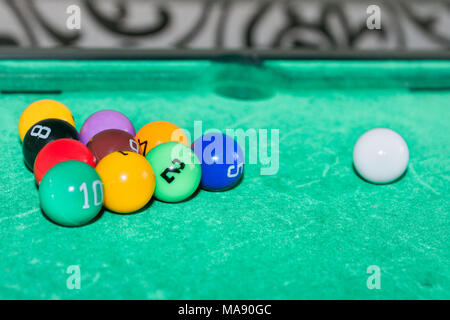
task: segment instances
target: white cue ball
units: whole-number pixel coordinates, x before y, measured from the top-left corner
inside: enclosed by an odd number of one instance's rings
[[[356,142],[353,152],[353,160],[355,168],[361,176],[369,182],[381,184],[392,182],[401,176],[406,170],[409,160],[409,152],[407,144],[399,134],[392,130],[384,128],[378,128],[367,131]]]

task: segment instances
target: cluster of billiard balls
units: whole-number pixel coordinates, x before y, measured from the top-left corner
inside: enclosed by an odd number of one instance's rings
[[[66,106],[55,100],[46,99],[34,102],[25,109],[19,120],[19,134],[23,144],[24,161],[28,168],[33,171],[39,190],[41,208],[49,219],[58,224],[66,226],[79,226],[88,223],[98,215],[103,206],[112,212],[125,213],[135,212],[145,207],[153,196],[160,201],[169,202],[179,202],[190,198],[199,187],[212,191],[220,191],[232,188],[239,183],[243,175],[244,161],[243,152],[235,140],[221,133],[208,133],[199,138],[189,147],[187,138],[182,129],[167,121],[156,121],[146,124],[136,133],[131,121],[122,113],[111,110],[98,111],[87,118],[78,134],[72,114]]]

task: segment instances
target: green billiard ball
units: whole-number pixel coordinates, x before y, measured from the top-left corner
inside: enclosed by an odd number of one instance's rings
[[[178,202],[186,199],[194,193],[200,183],[201,177],[201,165],[197,157],[191,149],[185,145],[177,142],[168,142],[159,145],[150,150],[146,157],[153,169],[156,182],[154,195],[159,200],[167,202]]]
[[[66,226],[78,226],[86,224],[94,218],[101,210],[103,203],[103,185],[101,180],[95,169],[86,163],[79,161],[66,161],[58,164],[51,168],[44,176],[39,186],[39,196],[42,209],[49,219],[58,224]]]

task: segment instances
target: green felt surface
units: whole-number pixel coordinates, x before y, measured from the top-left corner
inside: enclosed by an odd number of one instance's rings
[[[0,157],[0,299],[132,298],[147,299],[407,299],[450,298],[449,192],[450,166],[450,61],[269,61],[260,67],[203,61],[78,62],[38,61],[0,61],[0,129],[3,153]],[[66,228],[53,224],[42,215],[33,176],[24,166],[17,129],[19,115],[28,104],[39,98],[52,98],[63,102],[73,111],[78,129],[92,112],[107,108],[124,112],[138,128],[152,120],[168,120],[192,132],[194,120],[203,120],[203,128],[280,129],[279,172],[275,175],[261,176],[259,164],[247,165],[244,179],[238,187],[223,193],[201,191],[189,201],[172,205],[153,200],[147,210],[131,215],[120,215],[105,211],[96,222],[80,228]],[[402,134],[410,149],[410,162],[407,174],[398,182],[387,185],[374,185],[361,180],[352,169],[352,150],[358,136],[373,127],[388,127]],[[78,264],[81,271],[81,290],[69,290],[66,285],[67,267]],[[381,267],[381,290],[369,290],[366,285],[370,264]],[[10,93],[17,90],[62,90],[59,94]]]

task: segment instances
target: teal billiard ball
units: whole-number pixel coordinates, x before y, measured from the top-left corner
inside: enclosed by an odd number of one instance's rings
[[[55,223],[65,226],[80,226],[86,224],[100,213],[103,203],[103,184],[95,169],[91,166],[83,162],[74,160],[59,163],[50,169],[44,176],[39,187],[39,195],[41,207],[46,216]]]

